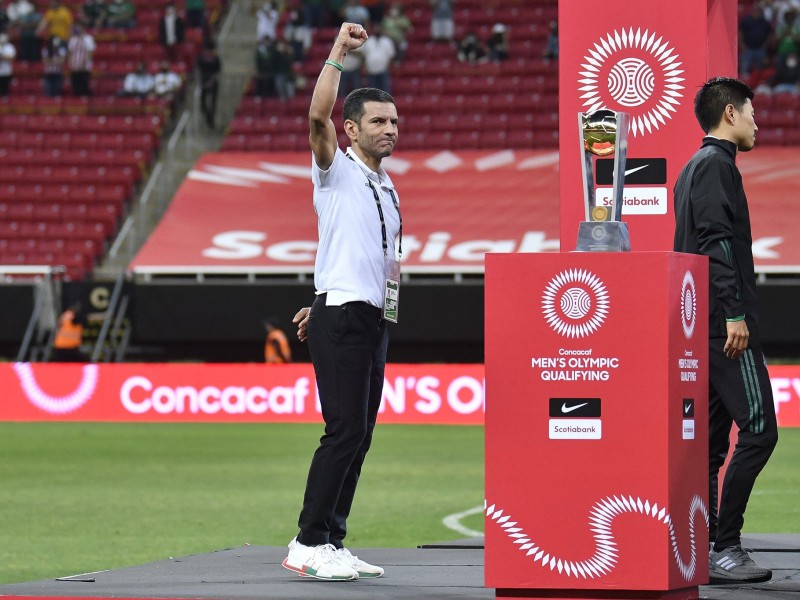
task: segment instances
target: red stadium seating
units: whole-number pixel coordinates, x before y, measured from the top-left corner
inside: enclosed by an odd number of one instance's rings
[[[93,96],[84,98],[71,97],[70,81],[66,78],[63,98],[44,97],[42,64],[16,61],[9,98],[0,98],[0,261],[16,264],[65,264],[69,278],[82,278],[89,272],[115,233],[134,191],[138,188],[158,150],[163,126],[171,116],[170,101],[118,97],[123,77],[142,59],[154,71],[165,56],[158,39],[158,20],[169,0],[136,0],[137,26],[129,30],[104,29],[92,32],[97,43],[92,81]],[[186,75],[191,69],[203,39],[202,30],[188,29],[181,58],[171,66],[178,72]],[[225,0],[206,0],[207,18],[213,27],[221,13]],[[76,14],[80,14],[82,0],[68,0],[64,3]]]

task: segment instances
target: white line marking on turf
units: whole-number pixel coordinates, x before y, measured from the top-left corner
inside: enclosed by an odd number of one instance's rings
[[[485,534],[481,531],[472,530],[461,524],[461,519],[468,516],[484,512],[484,508],[483,504],[467,510],[446,516],[443,520],[443,524],[448,528],[469,537],[480,537]]]
[[[66,576],[58,578],[56,579],[62,581],[76,578],[81,577],[86,577],[86,576],[99,574],[108,572],[111,570],[102,570],[100,571],[83,573],[79,574]]]

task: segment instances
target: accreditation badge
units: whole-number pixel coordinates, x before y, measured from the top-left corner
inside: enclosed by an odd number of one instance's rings
[[[394,323],[398,322],[399,293],[400,281],[400,262],[388,257],[385,260],[385,271],[387,274],[386,278],[383,317],[386,320]]]

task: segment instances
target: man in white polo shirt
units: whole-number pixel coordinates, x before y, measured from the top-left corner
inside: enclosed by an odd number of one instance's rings
[[[306,576],[330,580],[349,580],[382,576],[383,569],[360,560],[344,548],[346,526],[361,468],[370,444],[381,399],[388,340],[387,321],[397,321],[399,282],[399,255],[402,251],[402,226],[398,195],[381,162],[393,152],[398,136],[398,118],[394,99],[386,92],[373,88],[358,88],[344,99],[344,129],[352,145],[344,152],[338,146],[336,129],[331,117],[337,95],[343,62],[348,52],[361,47],[368,37],[362,25],[344,22],[317,81],[310,106],[309,117],[314,205],[318,217],[319,243],[315,267],[316,298],[311,308],[303,308],[295,317],[301,342],[307,339],[316,377],[325,429],[310,466],[297,537],[291,541],[283,566]]]

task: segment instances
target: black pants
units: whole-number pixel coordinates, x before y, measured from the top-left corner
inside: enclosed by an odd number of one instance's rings
[[[711,338],[709,352],[709,378],[710,382],[709,401],[710,540],[718,551],[740,543],[745,510],[757,477],[767,462],[777,442],[777,422],[770,382],[763,353],[758,342],[751,337],[748,348],[739,359],[731,360],[722,353],[726,338]],[[734,421],[739,430],[734,451],[724,477],[721,500],[718,495],[718,475],[729,450],[729,437]]]
[[[315,371],[325,429],[310,466],[303,505],[298,524],[300,529],[298,540],[301,544],[312,546],[330,543],[338,548],[342,547],[348,518],[363,463],[370,446],[381,399],[388,342],[388,331],[379,309],[362,302],[353,302],[340,306],[325,306],[325,295],[319,295],[313,304],[308,326],[308,344]]]
[[[210,128],[214,128],[216,109],[217,109],[218,85],[219,84],[215,83],[207,86],[201,84],[201,90],[200,99],[201,109],[207,124]]]
[[[88,71],[71,71],[71,82],[73,95],[81,97],[91,95],[90,84],[90,79],[91,73]]]

